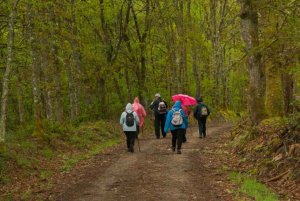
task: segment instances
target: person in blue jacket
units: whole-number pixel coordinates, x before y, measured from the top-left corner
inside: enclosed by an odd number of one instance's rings
[[[172,135],[172,151],[175,151],[176,149],[176,144],[177,146],[177,154],[181,154],[181,149],[184,135],[185,131],[188,126],[188,120],[182,108],[181,103],[180,101],[176,101],[174,105],[170,111],[168,112],[166,120],[164,130],[166,134],[170,128]]]

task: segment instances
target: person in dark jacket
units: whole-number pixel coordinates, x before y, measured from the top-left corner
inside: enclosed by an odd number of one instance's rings
[[[198,121],[199,133],[199,137],[201,138],[205,138],[206,136],[206,122],[208,115],[209,117],[210,111],[207,105],[203,102],[203,98],[201,97],[200,96],[197,100],[197,104],[198,103],[194,111],[194,116]]]
[[[166,133],[164,132],[165,120],[166,120],[167,108],[168,107],[166,102],[162,99],[159,93],[156,93],[155,95],[155,99],[150,105],[150,107],[154,114],[154,118],[155,134],[157,139],[161,138],[160,137],[160,132],[163,138],[167,137],[166,136]]]
[[[180,154],[181,154],[181,149],[184,136],[186,130],[188,126],[188,120],[186,115],[182,108],[181,103],[180,101],[176,101],[174,105],[170,111],[168,112],[166,120],[164,130],[166,134],[170,128],[172,135],[172,151],[175,151],[177,144],[177,153]],[[180,113],[181,118],[182,116],[182,122],[176,125],[175,126],[176,121],[174,121],[175,116],[174,113],[179,111]]]

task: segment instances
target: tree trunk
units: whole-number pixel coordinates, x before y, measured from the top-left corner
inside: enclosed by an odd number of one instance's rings
[[[32,66],[32,79],[33,95],[34,107],[33,105],[34,115],[34,132],[33,134],[37,136],[42,134],[43,129],[42,122],[42,103],[41,99],[40,80],[40,62],[38,61],[38,57],[36,41],[36,37],[34,33],[34,27],[32,19],[33,19],[32,12],[31,4],[28,4],[28,8],[27,13],[29,23],[28,28],[30,46],[31,50]]]
[[[240,16],[241,20],[241,26],[242,36],[244,41],[246,45],[246,50],[248,54],[247,60],[247,64],[249,72],[250,81],[249,82],[249,91],[248,104],[250,115],[251,120],[253,124],[258,124],[265,116],[264,96],[265,94],[265,83],[264,70],[261,61],[261,55],[255,50],[259,45],[258,22],[258,17],[257,12],[254,7],[252,0],[240,0],[241,6],[241,12]]]
[[[72,94],[68,97],[70,97],[70,101],[71,119],[74,120],[79,114],[79,85],[77,77],[79,76],[80,60],[80,52],[78,43],[76,39],[77,35],[77,29],[75,15],[75,0],[71,0],[71,10],[72,14],[71,29],[73,35],[73,39],[71,39],[72,51],[72,63],[71,68],[70,66],[68,70],[69,72],[69,83],[69,92]]]
[[[12,6],[12,10],[10,14],[8,25],[8,41],[7,50],[8,48],[7,56],[7,60],[6,69],[3,78],[2,92],[1,101],[1,109],[0,128],[0,142],[5,141],[6,129],[7,108],[7,104],[9,89],[9,83],[10,75],[12,68],[13,53],[14,35],[14,25],[17,11],[17,7],[19,0],[16,0]]]
[[[219,45],[220,40],[218,31],[217,26],[217,15],[216,17],[217,4],[216,0],[210,0],[210,9],[211,29],[211,36],[213,52],[212,60],[213,64],[214,72],[214,77],[215,83],[214,90],[215,94],[214,95],[215,105],[218,106],[219,106],[219,82],[220,72],[219,59],[220,61],[219,49],[220,43]]]
[[[51,6],[47,9],[49,9],[49,14],[51,18],[50,36],[51,40],[51,68],[53,72],[52,74],[53,76],[52,82],[53,82],[52,86],[53,90],[53,118],[54,120],[59,122],[63,120],[63,106],[62,99],[61,86],[60,75],[61,71],[60,67],[60,63],[58,59],[58,47],[56,43],[56,32],[57,28],[55,27],[57,23],[56,19],[55,18],[55,13],[52,11],[54,10],[52,6]]]
[[[23,94],[23,90],[22,83],[23,79],[21,75],[21,73],[18,68],[17,73],[17,95],[18,107],[19,119],[19,123],[21,126],[25,123],[24,110]]]
[[[193,23],[191,13],[191,0],[188,0],[187,5],[188,22],[189,32],[190,37],[189,40],[191,48],[192,53],[192,66],[195,83],[195,97],[199,97],[201,94],[201,83],[200,74],[199,61],[198,63],[200,48],[198,48],[194,39],[192,36],[193,30]]]
[[[284,72],[282,76],[282,81],[283,87],[282,85],[283,90],[284,106],[284,114],[289,114],[293,113],[293,108],[291,104],[293,102],[294,96],[293,98],[294,90],[294,80],[293,75],[290,74],[286,72]]]

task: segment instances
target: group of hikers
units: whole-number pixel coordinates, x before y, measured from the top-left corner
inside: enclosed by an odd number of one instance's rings
[[[188,117],[190,114],[190,109],[179,101],[176,101],[172,107],[173,108],[168,109],[168,105],[164,99],[162,99],[159,93],[156,93],[154,101],[150,104],[150,108],[152,111],[154,123],[155,131],[155,135],[158,140],[162,136],[164,139],[170,129],[172,136],[172,150],[174,153],[177,149],[177,154],[181,154],[182,143],[186,142],[186,130],[188,127]],[[126,106],[125,111],[121,115],[120,119],[120,123],[123,127],[123,131],[126,136],[127,148],[128,152],[134,152],[134,147],[135,141],[138,137],[139,131],[142,130],[144,124],[144,120],[147,114],[144,108],[140,103],[138,97],[136,97],[133,104],[129,103]],[[208,106],[203,102],[203,98],[200,97],[196,99],[197,101],[197,105],[194,110],[193,115],[198,121],[199,133],[200,138],[206,138],[206,120],[210,112]]]

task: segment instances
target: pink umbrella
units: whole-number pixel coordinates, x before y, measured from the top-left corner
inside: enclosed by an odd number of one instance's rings
[[[181,105],[188,106],[197,105],[197,103],[196,99],[190,96],[183,94],[176,94],[178,95],[173,95],[172,98],[173,102],[179,101],[183,104]]]

